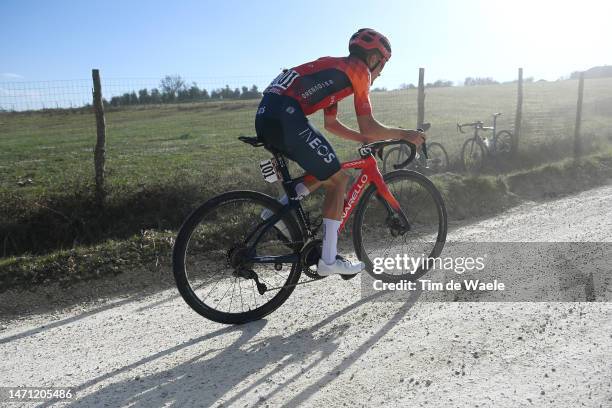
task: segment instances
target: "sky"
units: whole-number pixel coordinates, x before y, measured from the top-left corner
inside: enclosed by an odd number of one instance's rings
[[[612,25],[608,22],[612,13],[612,1],[589,0],[574,2],[538,0],[484,1],[469,0],[387,1],[383,0],[295,1],[223,1],[169,0],[127,1],[106,0],[101,2],[63,1],[1,0],[0,8],[0,82],[89,79],[93,68],[100,68],[103,78],[160,78],[167,74],[178,74],[187,78],[207,78],[221,82],[242,77],[247,83],[253,77],[273,79],[281,68],[294,66],[327,55],[346,56],[348,37],[360,27],[371,27],[383,33],[390,39],[394,55],[375,85],[394,88],[403,83],[417,83],[418,67],[426,67],[426,82],[443,79],[462,84],[465,77],[491,77],[500,81],[515,80],[518,67],[524,67],[524,77],[552,80],[594,66],[612,64]]]

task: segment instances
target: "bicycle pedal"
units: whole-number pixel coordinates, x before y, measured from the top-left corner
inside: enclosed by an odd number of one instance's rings
[[[359,274],[346,275],[342,274],[344,275],[340,275],[343,280],[349,280],[357,276]]]

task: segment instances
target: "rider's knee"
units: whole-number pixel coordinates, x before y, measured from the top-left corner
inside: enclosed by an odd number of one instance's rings
[[[340,186],[344,185],[348,182],[349,176],[343,169],[340,169],[340,170],[324,181],[324,184],[328,186]]]

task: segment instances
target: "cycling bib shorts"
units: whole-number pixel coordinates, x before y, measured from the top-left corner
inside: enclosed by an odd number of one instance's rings
[[[340,170],[341,166],[334,149],[324,136],[312,125],[304,114],[298,102],[289,97],[272,94],[265,94],[259,106],[256,117],[255,126],[258,137],[266,143],[276,148],[290,159],[296,162],[307,172],[322,181],[327,179]]]

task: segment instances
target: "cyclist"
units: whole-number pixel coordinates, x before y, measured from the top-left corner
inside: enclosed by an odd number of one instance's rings
[[[264,90],[262,100],[257,111],[255,123],[257,136],[267,144],[276,148],[316,178],[297,185],[296,194],[301,198],[323,185],[326,191],[323,207],[323,234],[322,255],[317,267],[317,274],[324,276],[335,274],[351,275],[361,272],[365,265],[361,262],[353,263],[337,255],[338,231],[341,221],[344,198],[349,176],[343,171],[334,149],[324,136],[305,117],[323,108],[325,129],[340,137],[362,143],[388,139],[404,139],[420,147],[426,136],[418,131],[384,126],[373,117],[369,95],[369,87],[379,75],[391,56],[391,47],[386,37],[374,30],[364,28],[357,31],[349,40],[349,57],[325,57],[285,70]],[[352,130],[337,119],[337,102],[352,94],[354,95],[354,104],[359,130]],[[280,200],[284,205],[289,201],[284,195]]]

